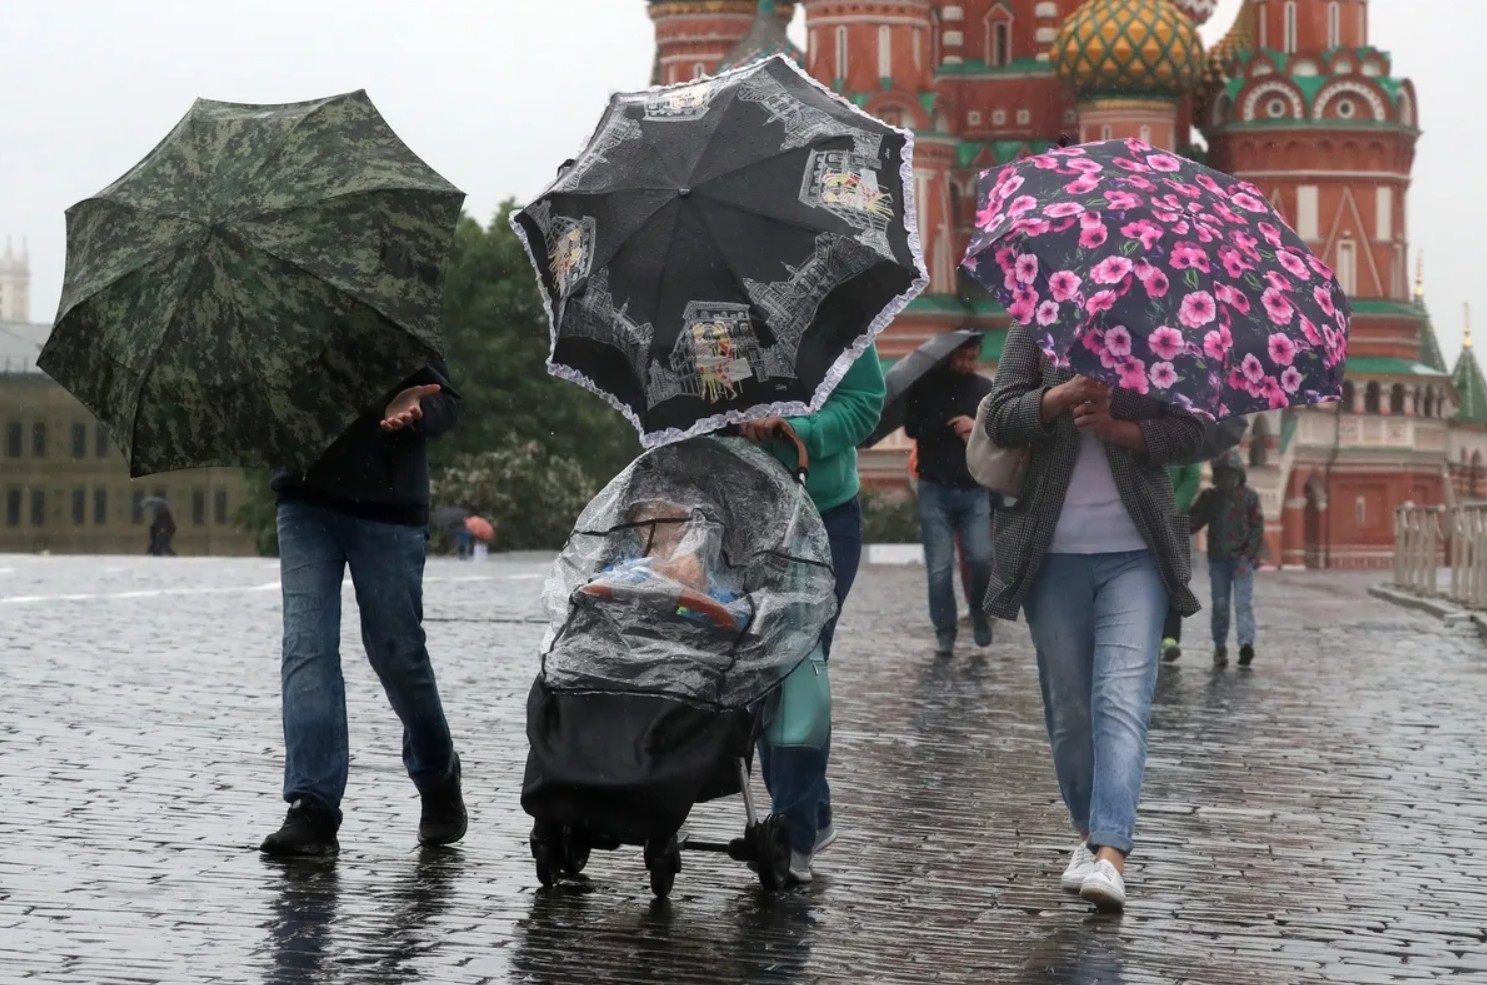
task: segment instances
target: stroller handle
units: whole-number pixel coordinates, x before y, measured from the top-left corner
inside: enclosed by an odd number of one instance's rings
[[[797,461],[795,472],[796,479],[802,486],[806,483],[809,473],[809,455],[804,443],[794,428],[786,422],[781,422],[775,432],[777,436],[793,445],[796,451]]]

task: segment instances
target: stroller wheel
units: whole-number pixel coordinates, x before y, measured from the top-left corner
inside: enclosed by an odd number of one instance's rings
[[[783,816],[773,815],[757,825],[750,831],[760,884],[764,890],[772,892],[784,888],[788,879],[791,854],[789,835]]]
[[[562,868],[565,875],[576,876],[583,872],[589,860],[591,851],[588,845],[578,843],[576,836],[570,831],[565,839]]]
[[[556,856],[552,847],[545,842],[539,842],[534,839],[531,843],[531,849],[535,864],[537,877],[542,887],[550,887],[558,880],[560,873]]]
[[[645,862],[649,871],[651,888],[657,898],[664,899],[669,896],[674,885],[676,874],[681,870],[681,854],[677,840],[673,836],[664,843],[650,842],[645,846]]]

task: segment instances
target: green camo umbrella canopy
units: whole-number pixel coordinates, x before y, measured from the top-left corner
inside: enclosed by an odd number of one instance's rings
[[[152,153],[119,180],[67,212],[68,255],[64,289],[55,327],[37,363],[101,419],[125,453],[133,476],[207,465],[309,467],[355,418],[442,352],[442,294],[445,269],[464,196],[403,145],[362,91],[315,101],[282,105],[249,105],[200,100]]]

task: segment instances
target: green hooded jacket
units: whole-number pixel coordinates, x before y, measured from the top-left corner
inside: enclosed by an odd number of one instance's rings
[[[1173,484],[1177,510],[1181,513],[1189,512],[1198,493],[1201,483],[1201,465],[1194,464],[1170,467],[1169,471]]]
[[[787,419],[804,442],[810,460],[807,491],[819,511],[823,513],[852,500],[860,491],[857,449],[874,431],[881,417],[886,390],[882,367],[875,347],[870,347],[854,363],[819,411],[815,415]],[[789,468],[796,466],[793,446],[776,442],[769,446],[772,453]]]

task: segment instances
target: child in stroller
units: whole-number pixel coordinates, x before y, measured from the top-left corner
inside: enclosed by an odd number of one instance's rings
[[[659,448],[643,455],[589,503],[557,562],[543,597],[550,619],[541,668],[528,703],[529,756],[521,803],[535,821],[530,844],[542,884],[581,872],[592,850],[642,845],[654,892],[668,895],[680,866],[681,849],[719,852],[754,863],[766,888],[784,885],[789,865],[789,837],[780,818],[759,818],[748,791],[748,773],[766,699],[810,655],[835,608],[834,579],[824,527],[801,486],[767,453],[740,439],[701,438]],[[721,844],[677,838],[695,803],[743,793],[748,821],[743,837]]]

